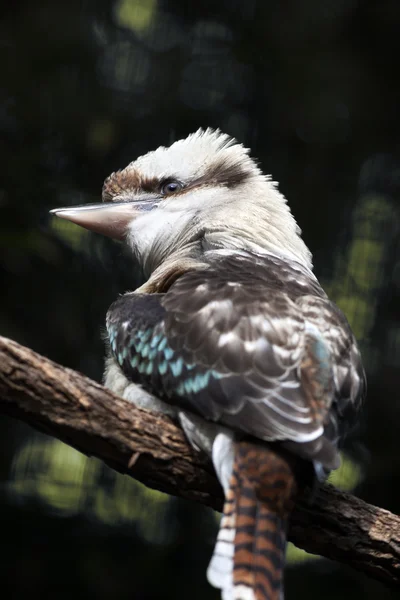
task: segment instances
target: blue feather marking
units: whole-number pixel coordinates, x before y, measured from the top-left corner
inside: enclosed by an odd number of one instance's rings
[[[149,329],[138,331],[136,332],[136,336],[137,340],[135,345],[136,347],[137,352],[141,353],[146,352],[146,356],[148,351],[146,348],[149,344],[152,332],[152,328],[147,328]]]
[[[121,363],[127,358],[128,352],[128,348],[126,347],[119,353],[118,354],[118,362]]]
[[[211,377],[215,379],[219,379],[223,377],[223,375],[215,371],[208,371],[204,373],[199,373],[192,377],[181,382],[177,388],[176,393],[181,396],[193,393],[197,393],[203,389],[207,387],[208,384]]]
[[[151,374],[153,371],[153,363],[150,361],[147,365],[146,370],[147,371],[145,371],[147,375],[151,375]]]
[[[147,365],[145,362],[143,362],[139,364],[137,368],[140,374],[141,372],[141,374],[145,373]]]
[[[144,358],[148,357],[150,350],[150,346],[147,344],[145,344],[142,350],[141,354],[143,358]]]
[[[183,358],[176,355],[175,351],[168,345],[168,340],[163,331],[152,328],[147,328],[140,330],[131,330],[130,334],[125,337],[126,348],[118,348],[117,342],[119,330],[114,327],[109,327],[109,337],[113,352],[121,366],[127,359],[131,368],[142,375],[151,376],[156,368],[160,376],[164,376],[169,372],[177,379],[175,391],[166,388],[165,392],[168,397],[176,393],[181,396],[197,393],[207,387],[211,378],[217,379],[222,376],[216,371],[211,370],[204,373],[197,373],[190,377],[190,372],[198,366],[194,363],[185,363]]]
[[[178,358],[175,362],[171,362],[169,366],[171,370],[174,377],[178,377],[181,375],[183,367],[183,360],[182,358]]]
[[[132,368],[136,368],[139,362],[139,357],[140,356],[136,355],[130,358],[130,364]]]
[[[324,387],[329,386],[332,378],[332,371],[331,356],[328,348],[323,338],[312,337],[311,351],[317,362],[318,366],[317,376],[319,384]]]
[[[146,341],[140,340],[141,341],[137,341],[135,345],[135,349],[137,353],[142,354],[143,352],[143,350],[146,346]]]
[[[164,350],[167,345],[167,339],[164,335],[160,335],[161,339],[158,345],[158,350],[160,351]],[[158,337],[160,336],[155,336]]]
[[[154,349],[150,349],[148,353],[148,359],[151,361],[153,361],[156,357],[158,353],[158,348],[152,348]]]
[[[312,346],[313,352],[323,368],[325,368],[329,365],[330,367],[330,355],[329,351],[325,342],[322,338],[313,338],[313,342]]]
[[[137,336],[143,340],[145,341],[149,341],[149,340],[152,335],[153,330],[152,328],[148,328],[144,330],[138,330],[137,332]]]
[[[157,335],[151,338],[150,344],[150,348],[152,349],[157,347],[159,343],[159,336]]]
[[[161,363],[158,366],[159,373],[162,375],[166,374],[168,366],[168,363],[165,361]]]
[[[164,348],[164,355],[167,361],[171,359],[174,355],[174,351],[168,346],[169,347]]]
[[[164,336],[161,334],[157,334],[153,335],[150,342],[150,346],[152,349],[158,347],[158,349],[160,349],[159,347],[162,341],[165,341],[166,344],[166,341],[165,336]]]

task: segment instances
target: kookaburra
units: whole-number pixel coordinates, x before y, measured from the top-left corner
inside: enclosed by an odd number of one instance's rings
[[[365,378],[356,342],[344,314],[330,301],[312,272],[312,259],[286,201],[269,176],[265,176],[243,146],[221,132],[207,129],[145,155],[110,176],[103,185],[103,204],[57,209],[53,213],[93,231],[124,241],[143,270],[147,282],[135,291],[126,293],[114,302],[106,315],[110,354],[106,362],[105,385],[132,402],[138,399],[138,384],[160,400],[151,401],[152,395],[140,395],[140,405],[177,416],[193,446],[210,454],[225,495],[225,505],[215,550],[208,571],[209,582],[222,590],[223,600],[275,600],[283,597],[282,577],[288,520],[300,490],[314,477],[320,478],[339,466],[338,442],[355,420],[364,395]]]

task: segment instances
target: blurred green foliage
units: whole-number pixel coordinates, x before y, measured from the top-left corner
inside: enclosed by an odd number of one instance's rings
[[[146,2],[138,2],[135,0],[121,0],[115,4],[115,10],[116,22],[120,25],[128,28],[137,34],[144,32],[149,28],[156,18],[157,0],[149,0]]]
[[[400,174],[399,51],[400,5],[392,0],[328,0],[288,0],[224,0],[189,3],[178,0],[17,1],[2,5],[0,69],[0,212],[0,332],[100,381],[104,352],[101,334],[107,307],[118,294],[139,284],[141,274],[119,246],[48,215],[49,208],[99,201],[103,178],[144,152],[188,134],[201,126],[219,127],[244,142],[284,192],[314,254],[315,270],[330,295],[346,313],[360,341],[368,374],[369,394],[363,420],[344,448],[342,468],[330,476],[335,485],[351,490],[374,503],[400,513],[400,457],[397,448],[400,406],[397,400],[400,378],[400,282],[399,221]],[[5,418],[0,421],[1,523],[5,597],[19,600],[29,594],[61,598],[80,593],[91,599],[218,598],[218,593],[206,584],[205,571],[212,549],[218,518],[212,511],[154,492],[24,425]],[[315,597],[353,599],[394,598],[396,594],[354,572],[288,547],[287,600]]]

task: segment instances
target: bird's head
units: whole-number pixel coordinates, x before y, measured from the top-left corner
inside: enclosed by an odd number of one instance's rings
[[[219,131],[201,129],[186,138],[142,156],[123,169],[109,176],[103,185],[103,203],[52,210],[54,214],[94,231],[125,241],[138,259],[148,277],[168,263],[191,261],[206,262],[207,253],[216,249],[269,252],[290,257],[311,268],[311,255],[300,236],[300,231],[285,200],[269,177],[262,174],[256,163],[249,155],[249,151],[234,139]]]

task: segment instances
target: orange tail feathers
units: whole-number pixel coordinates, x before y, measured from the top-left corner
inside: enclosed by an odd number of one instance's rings
[[[221,588],[223,600],[281,600],[283,596],[283,572],[285,560],[286,538],[288,519],[293,508],[297,492],[297,484],[293,469],[287,458],[269,447],[246,442],[236,443],[234,466],[214,554],[208,572],[209,581],[215,586]]]

